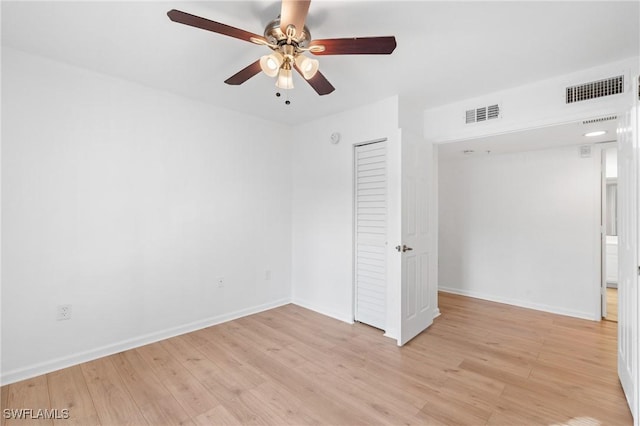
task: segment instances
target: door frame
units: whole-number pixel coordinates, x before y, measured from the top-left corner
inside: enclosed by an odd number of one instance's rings
[[[600,198],[601,206],[601,214],[599,230],[601,238],[600,251],[601,302],[601,319],[606,319],[607,309],[607,270],[606,266],[607,246],[607,235],[606,231],[607,217],[607,189],[606,162],[607,150],[615,147],[617,151],[617,141],[612,141],[599,144],[601,156],[601,177],[600,188],[601,194]]]

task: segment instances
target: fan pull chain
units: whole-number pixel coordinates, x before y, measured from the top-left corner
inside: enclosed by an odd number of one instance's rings
[[[287,105],[290,105],[291,103],[291,101],[289,99],[289,93],[287,90],[286,94],[286,98],[284,103]],[[277,92],[275,93],[276,97],[281,97],[281,93],[279,92]]]

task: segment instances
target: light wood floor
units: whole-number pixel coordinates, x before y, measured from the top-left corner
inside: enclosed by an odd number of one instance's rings
[[[283,307],[3,387],[1,396],[2,408],[69,408],[72,419],[56,421],[58,425],[267,424],[361,425],[382,424],[510,425],[595,424],[628,425],[632,420],[616,375],[616,324],[608,321],[591,322],[447,294],[440,294],[441,315],[432,327],[401,349],[377,330],[361,324],[349,325],[293,305]],[[28,425],[27,421],[2,420],[2,425]],[[52,423],[40,419],[33,424],[44,425]]]
[[[617,288],[607,288],[607,313],[606,318],[607,320],[617,322],[618,318],[617,314],[618,306],[618,292]]]

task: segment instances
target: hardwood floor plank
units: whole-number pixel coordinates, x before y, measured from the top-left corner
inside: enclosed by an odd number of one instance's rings
[[[219,405],[198,416],[195,420],[198,425],[205,426],[217,425],[222,426],[240,426],[244,424],[237,418],[232,415],[223,405]]]
[[[601,366],[601,365],[591,359],[587,359],[547,352],[542,351],[536,363],[544,363],[562,367],[567,370],[581,374],[611,383],[617,383],[617,377],[609,377],[609,369]]]
[[[233,395],[235,395],[245,390],[251,389],[265,382],[265,375],[252,366],[233,357],[233,353],[222,347],[209,344],[199,348],[199,351],[216,366],[210,370],[220,372],[214,375],[204,371],[198,373],[201,379],[210,378],[213,384],[220,386]]]
[[[528,405],[534,407],[540,412],[553,413],[561,418],[573,419],[576,418],[591,418],[594,424],[625,424],[632,419],[624,414],[627,413],[619,413],[607,409],[600,404],[596,405],[587,403],[583,400],[578,400],[570,396],[563,396],[560,392],[548,393],[544,395],[537,390],[535,385],[527,384],[524,386],[518,387],[507,385],[503,394],[503,400],[519,403],[521,401],[527,401]]]
[[[616,322],[618,321],[618,317],[617,313],[618,309],[618,288],[607,288],[607,313],[606,320]]]
[[[461,402],[465,402],[484,413],[481,417],[489,418],[491,414],[495,409],[504,389],[505,385],[501,382],[485,378],[474,373],[463,370],[449,371],[449,378],[440,390],[442,395]]]
[[[250,393],[261,402],[263,406],[267,406],[269,410],[274,410],[278,416],[282,418],[284,424],[297,425],[321,425],[329,423],[322,417],[321,413],[315,413],[311,410],[298,398],[284,387],[278,386],[270,382],[266,382],[248,391]]]
[[[448,338],[444,335],[437,335],[434,333],[432,338],[437,342],[438,347],[448,348],[452,353],[457,353],[463,356],[465,361],[473,360],[479,363],[498,368],[502,371],[526,378],[531,373],[532,363],[536,358],[513,355],[506,350],[501,348],[474,342],[468,339]]]
[[[591,405],[601,407],[605,410],[608,410],[625,415],[630,415],[628,407],[620,384],[616,383],[612,384],[599,382],[590,377],[573,373],[561,368],[539,365],[534,370],[529,380],[533,384],[543,384],[553,386],[557,391],[562,392],[565,396],[579,400]]]
[[[417,415],[418,419],[431,423],[432,420],[448,425],[484,425],[492,413],[481,409],[476,408],[466,402],[452,399],[438,392],[434,391]]]
[[[9,408],[8,401],[9,385],[5,385],[0,387],[0,408],[3,410]],[[6,419],[3,411],[1,416],[0,417],[0,426],[5,426],[6,424]]]
[[[180,426],[192,426],[196,424],[194,422],[186,411],[171,394],[160,399],[154,399],[144,405],[140,406],[140,410],[149,424],[155,426],[171,425]]]
[[[199,425],[366,425],[372,424],[485,425],[550,425],[573,424],[632,425],[632,419],[617,376],[617,330],[616,323],[587,321],[450,294],[441,293],[439,304],[442,314],[431,327],[401,348],[376,329],[362,324],[347,324],[295,305],[287,305],[25,381],[2,387],[0,402],[9,408],[68,408],[77,416],[70,421],[57,421],[56,425],[74,424]],[[0,426],[25,425],[26,421],[3,420]],[[38,425],[53,423],[37,420]]]
[[[289,346],[290,350],[304,353],[317,365],[331,369],[337,375],[346,379],[358,382],[362,382],[362,386],[367,386],[374,389],[385,388],[385,394],[391,397],[411,405],[414,412],[422,408],[424,402],[431,390],[439,388],[446,381],[446,373],[436,380],[425,382],[411,375],[398,374],[396,370],[383,365],[370,363],[364,358],[358,358],[352,353],[340,347],[336,347],[333,353],[322,356],[313,356],[313,350],[302,343]]]
[[[101,424],[106,425],[145,425],[147,423],[134,402],[131,397],[118,373],[113,365],[111,357],[105,357],[81,365],[82,372]]]
[[[329,423],[336,424],[350,423],[355,425],[370,424],[372,420],[365,414],[344,405],[342,399],[336,398],[329,393],[320,390],[315,381],[307,375],[280,362],[269,354],[253,348],[240,340],[235,340],[233,336],[228,336],[226,341],[220,344],[238,348],[244,346],[241,352],[244,359],[256,368],[260,368],[273,381],[290,390],[312,409],[314,413],[320,413],[324,416],[328,416]]]
[[[153,344],[148,345],[135,349],[138,353],[153,370],[159,381],[164,385],[183,408],[189,413],[191,417],[195,417],[219,405],[219,401],[210,393],[203,386],[195,377],[163,348],[162,343],[158,342]]]
[[[144,361],[136,351],[126,351],[112,356],[112,360],[115,368],[118,372],[128,391],[138,406],[143,406],[171,395],[169,391],[160,382],[149,365]]]
[[[38,418],[41,413],[39,410],[49,410],[53,408],[50,403],[49,393],[46,376],[42,375],[31,379],[9,385],[9,390],[7,398],[7,408],[30,410],[21,412],[22,418],[11,418],[6,420],[6,425],[11,426],[18,425],[22,426],[41,425],[53,425],[53,420],[48,418]]]
[[[67,409],[69,414],[69,419],[54,419],[54,425],[74,425],[83,426],[100,425],[100,421],[80,366],[74,366],[47,374],[47,378],[51,403],[52,407],[60,409]]]
[[[415,420],[415,415],[419,410],[401,400],[393,397],[388,393],[380,393],[379,388],[375,388],[360,380],[354,380],[353,376],[344,377],[331,368],[327,368],[320,365],[311,363],[301,367],[300,372],[309,377],[315,382],[318,389],[325,392],[335,392],[345,406],[354,407],[349,410],[359,410],[369,416],[370,420],[388,424],[412,424]]]
[[[288,334],[270,326],[266,323],[269,321],[267,316],[262,314],[254,315],[242,318],[238,320],[239,324],[244,325],[246,330],[250,330],[255,334],[264,338],[272,345],[279,347],[285,347],[298,341]]]
[[[245,365],[233,360],[232,368],[222,368],[213,360],[220,359],[221,353],[220,348],[213,348],[211,343],[197,348],[189,344],[186,340],[177,337],[162,342],[163,347],[188,369],[212,395],[216,397],[224,407],[225,411],[244,424],[273,424],[274,420],[279,420],[280,424],[283,419],[266,418],[258,406],[246,403],[242,396],[249,390],[264,382],[264,378],[254,371],[252,367]],[[208,415],[219,413],[219,411],[213,410]]]
[[[146,420],[152,425],[193,425],[189,414],[175,399],[169,391],[159,380],[151,368],[136,351],[126,351],[113,356],[113,362],[123,381]]]

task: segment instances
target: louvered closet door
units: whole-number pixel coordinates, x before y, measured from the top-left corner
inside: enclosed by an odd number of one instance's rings
[[[356,299],[355,316],[356,320],[384,330],[386,321],[386,277],[387,199],[387,141],[355,146],[355,292]]]

